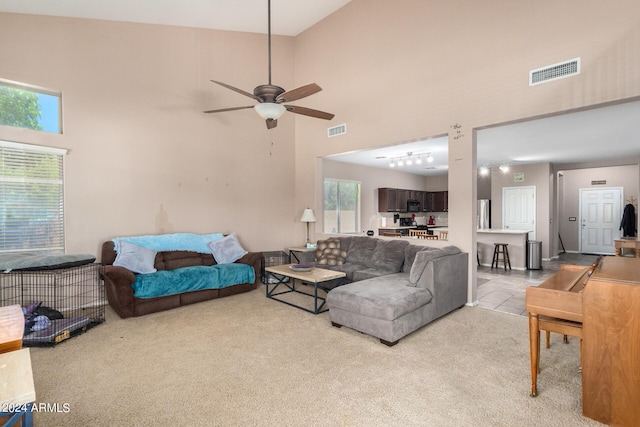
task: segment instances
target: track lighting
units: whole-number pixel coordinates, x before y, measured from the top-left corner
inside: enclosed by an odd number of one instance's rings
[[[509,166],[507,164],[503,164],[498,168],[504,173],[505,173],[509,171]]]
[[[389,167],[393,168],[396,166],[400,167],[404,166],[421,165],[423,162],[423,155],[427,163],[432,163],[434,160],[430,152],[422,153],[407,152],[406,156],[402,155],[390,157]],[[408,159],[403,160],[405,156]]]

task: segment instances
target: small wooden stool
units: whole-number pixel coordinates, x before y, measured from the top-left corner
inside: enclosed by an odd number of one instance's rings
[[[510,271],[511,267],[510,260],[508,250],[508,244],[500,243],[494,243],[494,251],[492,263],[491,268],[494,268],[494,264],[497,269],[499,266],[499,262],[501,261],[503,262],[505,271],[507,270],[507,265]],[[500,258],[500,254],[502,254],[502,258]]]

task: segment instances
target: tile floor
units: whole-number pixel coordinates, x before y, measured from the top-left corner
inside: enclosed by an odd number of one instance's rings
[[[558,270],[560,264],[591,265],[596,259],[597,255],[573,253],[560,254],[559,258],[551,261],[542,261],[542,270],[504,270],[504,268],[492,268],[478,265],[478,306],[485,308],[525,316],[529,315],[525,309],[525,287],[530,286],[537,286]]]

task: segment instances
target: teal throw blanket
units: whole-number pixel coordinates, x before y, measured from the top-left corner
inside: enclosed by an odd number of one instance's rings
[[[207,254],[212,253],[207,244],[212,241],[217,240],[222,238],[224,234],[218,233],[202,235],[190,233],[174,233],[174,234],[122,237],[113,239],[114,245],[114,250],[118,252],[118,240],[120,239],[141,247],[152,249],[158,252],[165,251],[190,251]]]
[[[218,289],[242,283],[253,283],[255,279],[254,268],[246,264],[233,263],[231,264],[219,264],[211,266],[193,266],[180,268],[172,270],[161,270],[148,274],[136,274],[136,280],[132,286],[134,291],[134,296],[138,298],[151,298],[205,289]]]

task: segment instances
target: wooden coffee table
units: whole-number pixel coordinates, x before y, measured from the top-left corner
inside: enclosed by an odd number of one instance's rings
[[[314,267],[310,271],[306,272],[295,271],[290,268],[290,264],[283,265],[266,267],[265,270],[267,278],[265,286],[266,288],[266,297],[314,314],[320,314],[329,310],[325,308],[326,298],[318,295],[318,289],[326,292],[338,286],[345,284],[346,273]],[[314,309],[312,310],[277,297],[287,293],[296,293],[312,297],[314,301]],[[296,288],[296,279],[302,284],[312,285],[314,289],[313,294],[302,291]],[[287,289],[276,292],[280,285]],[[271,283],[270,277],[273,277],[275,283]]]

